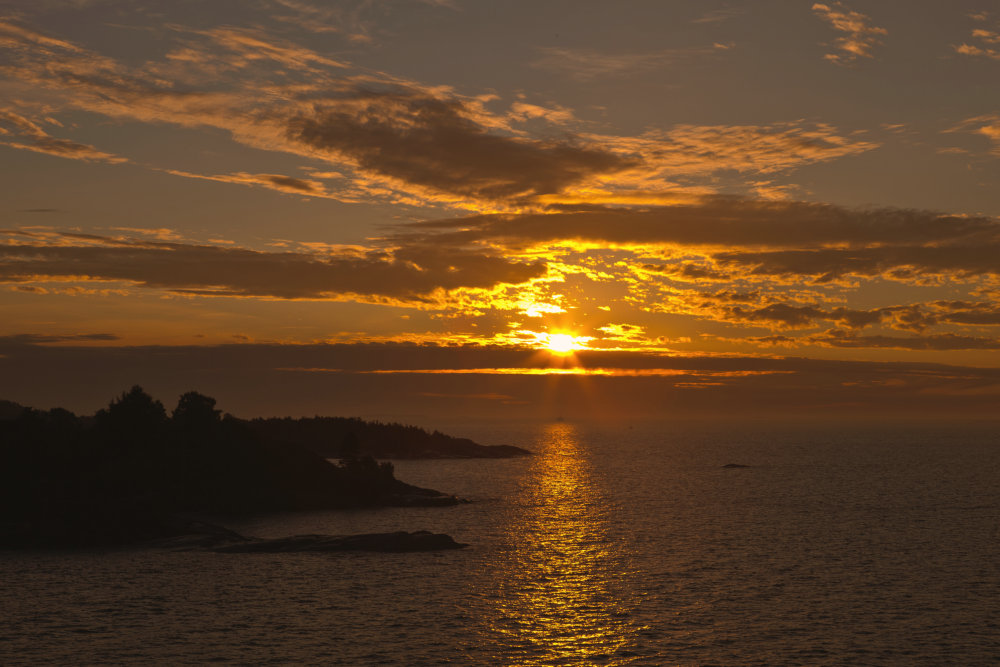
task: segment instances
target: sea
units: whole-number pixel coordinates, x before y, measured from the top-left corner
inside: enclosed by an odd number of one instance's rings
[[[217,519],[232,529],[259,537],[425,530],[446,533],[469,546],[463,550],[421,553],[229,554],[142,549],[0,552],[0,664],[74,664],[575,665],[1000,665],[1000,431],[997,423],[866,423],[669,421],[632,423],[551,422],[440,423],[441,430],[486,444],[518,444],[536,453],[524,459],[395,461],[396,474],[405,481],[459,495],[473,502],[446,508],[396,508]]]

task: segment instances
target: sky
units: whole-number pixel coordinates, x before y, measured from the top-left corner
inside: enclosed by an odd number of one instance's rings
[[[470,0],[274,0],[135,2],[123,0],[7,0],[0,8],[0,396],[31,405],[92,411],[135,382],[165,396],[197,388],[236,414],[611,416],[756,414],[991,415],[1000,404],[1000,11],[993,2],[628,1],[474,2]]]

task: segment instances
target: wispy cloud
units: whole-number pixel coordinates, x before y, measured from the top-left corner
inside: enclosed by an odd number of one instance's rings
[[[872,25],[869,16],[850,9],[840,2],[835,2],[828,4],[818,3],[812,4],[812,10],[821,18],[830,24],[833,29],[845,35],[835,40],[836,51],[827,54],[823,57],[833,63],[846,65],[855,63],[859,58],[871,58],[873,49],[882,42],[879,37],[889,34],[886,29]]]
[[[858,136],[846,135],[830,124],[795,121],[786,123],[767,125],[679,125],[669,130],[649,133],[638,141],[622,140],[623,145],[631,144],[644,156],[649,167],[660,166],[676,174],[701,174],[729,170],[748,173],[767,174],[790,169],[800,166],[866,152],[876,148],[878,144]]]
[[[36,123],[21,115],[9,110],[0,109],[0,137],[18,137],[12,140],[0,140],[0,145],[71,159],[112,163],[128,162],[126,158],[98,150],[94,146],[52,136]]]
[[[328,192],[321,181],[310,179],[301,179],[279,174],[255,174],[243,172],[238,172],[230,174],[212,175],[197,174],[180,170],[169,170],[163,170],[170,174],[189,178],[244,185],[262,187],[288,194],[313,197],[336,199],[340,198]]]
[[[993,154],[1000,154],[1000,115],[990,114],[965,119],[960,123],[953,127],[945,131],[946,133],[961,132],[968,132],[985,137],[993,143]]]
[[[731,49],[732,44],[714,44],[704,47],[684,49],[669,49],[651,52],[613,53],[606,53],[590,50],[549,47],[539,49],[541,57],[534,62],[534,66],[582,81],[588,81],[599,77],[635,74],[651,69],[668,67],[693,58],[716,55]]]
[[[261,61],[270,61],[305,72],[318,73],[328,68],[340,69],[349,67],[345,63],[319,54],[312,50],[287,42],[280,42],[258,30],[225,27],[202,31],[191,31],[209,39],[212,43],[230,53],[230,65],[237,67],[245,67],[250,64]]]
[[[748,10],[742,7],[729,7],[724,7],[708,11],[698,18],[692,20],[692,23],[718,23],[726,21],[739,16],[745,15]]]
[[[82,54],[83,49],[68,41],[59,39],[45,34],[10,20],[0,19],[0,45],[24,48],[28,45],[33,45],[45,49],[50,49]]]
[[[378,36],[377,23],[378,16],[391,10],[392,3],[386,0],[349,0],[332,3],[319,0],[270,0],[270,4],[275,10],[272,15],[275,20],[289,24],[306,31],[318,33],[340,33],[356,44],[366,44],[375,42]],[[459,6],[452,0],[419,0],[426,6],[458,10]]]

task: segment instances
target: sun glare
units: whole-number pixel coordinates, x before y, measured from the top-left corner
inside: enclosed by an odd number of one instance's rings
[[[582,347],[582,343],[574,336],[567,334],[547,334],[546,347],[549,351],[558,354],[568,354]]]

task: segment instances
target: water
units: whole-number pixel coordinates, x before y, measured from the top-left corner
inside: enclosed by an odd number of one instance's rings
[[[464,506],[278,515],[228,522],[239,531],[260,536],[429,529],[473,545],[462,551],[409,554],[228,554],[128,551],[76,553],[0,553],[2,663],[315,663],[347,665],[990,664],[1000,663],[1000,441],[995,426],[785,426],[704,424],[587,425],[557,424],[456,425],[446,430],[490,444],[521,444],[539,452],[531,459],[396,462],[398,477],[465,496],[477,502]],[[723,469],[725,463],[749,464],[749,469]]]

